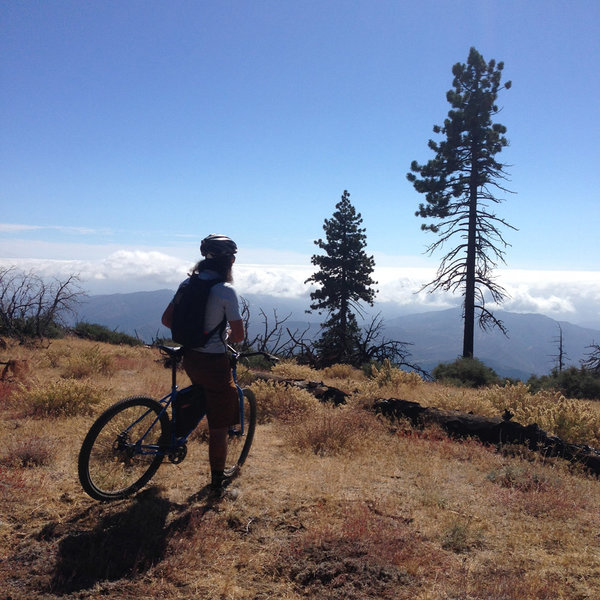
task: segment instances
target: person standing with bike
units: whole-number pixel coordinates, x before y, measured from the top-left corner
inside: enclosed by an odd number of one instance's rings
[[[212,234],[202,240],[200,250],[203,257],[195,266],[191,275],[207,280],[218,280],[209,291],[204,318],[204,329],[213,333],[202,347],[185,348],[183,366],[192,383],[201,386],[204,392],[209,430],[209,460],[211,471],[211,486],[214,491],[222,490],[232,474],[225,471],[228,429],[239,422],[239,396],[232,375],[226,344],[241,342],[245,336],[243,321],[240,312],[238,296],[232,284],[232,272],[237,246],[233,240],[226,236],[218,234]],[[187,279],[180,286],[178,291],[163,313],[161,321],[167,328],[172,329],[173,316],[179,293]]]

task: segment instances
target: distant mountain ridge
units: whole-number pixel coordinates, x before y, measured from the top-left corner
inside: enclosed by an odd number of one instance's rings
[[[476,327],[475,342],[475,355],[502,376],[526,379],[532,374],[547,374],[557,364],[559,324],[563,333],[563,350],[566,356],[566,365],[579,365],[588,351],[586,347],[600,341],[600,330],[578,326],[564,321],[559,322],[540,314],[521,314],[495,310],[496,317],[502,320],[508,331],[508,338],[496,329],[486,333]],[[460,307],[445,310],[403,315],[391,318],[387,316],[384,321],[384,338],[409,343],[410,360],[429,372],[438,364],[455,360],[462,353],[462,320]],[[77,320],[100,324],[115,330],[137,336],[148,343],[157,337],[169,337],[169,331],[160,324],[160,316],[175,292],[166,290],[90,296],[79,306]],[[321,318],[316,314],[304,314],[308,304],[307,298],[286,299],[262,295],[245,295],[251,314],[251,333],[257,332],[264,326],[260,311],[264,311],[272,326],[275,310],[280,320],[291,315],[284,325],[294,331],[303,331],[309,327],[309,335],[317,335]],[[383,314],[393,314],[388,306]]]
[[[560,326],[563,336],[563,349],[565,366],[578,365],[588,352],[587,346],[600,339],[600,331],[582,327],[563,321],[559,322],[540,314],[522,314],[496,310],[494,315],[502,321],[508,332],[507,337],[496,328],[486,332],[476,326],[474,343],[475,356],[502,376],[519,378],[525,380],[532,374],[540,375],[549,373],[557,364],[559,345]],[[413,357],[417,364],[429,371],[441,362],[454,361],[462,352],[463,321],[461,308],[404,316],[386,321],[386,337],[414,342]]]

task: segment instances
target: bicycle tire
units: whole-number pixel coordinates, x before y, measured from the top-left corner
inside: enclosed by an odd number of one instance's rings
[[[144,443],[162,447],[169,445],[170,433],[170,420],[163,406],[154,399],[143,396],[133,396],[116,403],[99,416],[85,437],[78,457],[78,473],[80,482],[85,492],[95,500],[106,501],[124,498],[134,493],[146,484],[156,472],[165,456],[163,452],[143,454],[134,449],[139,436],[145,435]]]
[[[256,400],[254,394],[250,389],[243,388],[244,416],[244,434],[239,434],[239,426],[233,429],[229,436],[228,458],[228,462],[235,461],[226,471],[232,474],[243,465],[247,458],[253,441],[256,426],[257,412]]]

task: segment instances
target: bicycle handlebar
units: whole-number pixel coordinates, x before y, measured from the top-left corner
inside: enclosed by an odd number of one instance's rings
[[[232,346],[228,345],[228,350],[233,354],[236,359],[249,357],[254,356],[262,356],[268,360],[274,363],[279,361],[279,358],[264,351],[254,351],[250,352],[248,351],[244,351],[240,352],[234,349]]]
[[[278,362],[279,358],[264,351],[244,351],[240,352],[231,346],[227,345],[228,349],[236,360],[242,358],[260,355],[274,363]],[[158,345],[157,348],[165,355],[175,359],[177,363],[183,356],[183,348],[180,346],[171,347],[173,346]]]

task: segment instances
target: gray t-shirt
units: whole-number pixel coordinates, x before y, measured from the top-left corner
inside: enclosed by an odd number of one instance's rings
[[[206,331],[210,331],[219,325],[225,317],[228,322],[242,319],[239,306],[239,300],[236,292],[233,286],[229,283],[224,282],[216,284],[211,288],[207,303],[205,317],[205,327]],[[208,353],[223,353],[227,350],[226,346],[227,334],[226,327],[221,336],[219,331],[215,332],[209,339],[205,346],[193,349]],[[199,278],[208,280],[220,278],[216,272],[207,270],[199,273]]]

